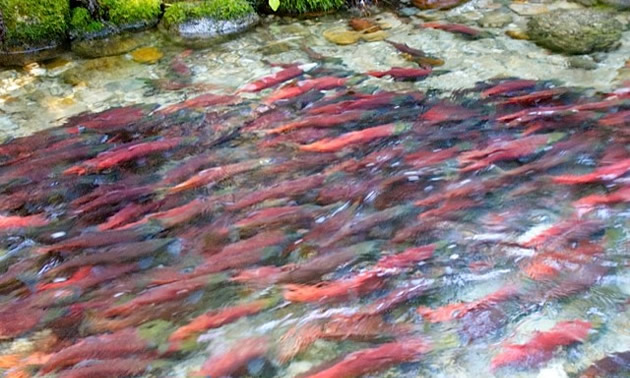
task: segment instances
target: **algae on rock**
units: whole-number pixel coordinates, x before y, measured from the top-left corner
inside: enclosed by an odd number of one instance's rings
[[[78,35],[94,33],[104,30],[105,26],[102,22],[94,20],[91,16],[89,12],[86,8],[79,7],[72,10],[72,15],[70,23],[71,29],[71,34]]]
[[[126,32],[142,30],[157,24],[161,13],[161,0],[98,0],[98,7],[92,14],[85,8],[74,8],[72,14],[70,35],[72,42],[72,50],[79,55],[91,58],[121,54],[132,50],[138,46]]]
[[[22,64],[31,60],[36,60],[42,58],[49,58],[55,56],[66,37],[70,15],[69,0],[51,0],[47,1],[35,0],[0,0],[0,13],[2,17],[2,23],[0,27],[0,63],[7,64]]]
[[[206,1],[178,2],[168,6],[161,22],[160,27],[170,38],[179,43],[195,46],[203,46],[246,30],[258,22],[259,17],[247,0],[208,0]]]
[[[576,54],[586,54],[598,51],[607,51],[614,47],[621,38],[622,26],[610,13],[589,9],[577,9],[575,10],[559,10],[534,16],[529,20],[527,34],[534,42],[553,51],[571,55]]]
[[[347,3],[346,0],[281,0],[279,7],[276,12],[280,14],[297,15],[308,13],[315,13],[333,11],[339,9]],[[269,8],[267,0],[249,0],[256,9],[270,13],[271,9]]]
[[[3,28],[4,34],[2,38],[2,47],[21,47],[27,45],[38,45],[45,44],[51,41],[64,40],[66,35],[70,11],[69,0],[51,0],[47,1],[35,0],[0,0],[0,10],[4,23]]]
[[[104,11],[106,11],[108,20],[113,24],[118,26],[140,24],[151,24],[158,20],[161,13],[161,0],[100,0],[100,4]]]

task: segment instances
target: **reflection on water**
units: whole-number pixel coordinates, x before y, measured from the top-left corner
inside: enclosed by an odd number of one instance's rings
[[[142,54],[81,62],[62,62],[3,73],[7,89],[5,122],[34,124],[14,135],[46,129],[1,145],[0,241],[0,367],[11,376],[184,376],[339,377],[364,375],[462,377],[475,376],[627,376],[629,335],[627,234],[630,158],[626,125],[630,112],[629,88],[598,92],[571,87],[584,81],[565,68],[543,72],[556,58],[531,47],[540,72],[489,80],[504,71],[454,65],[458,54],[506,42],[500,37],[465,43],[449,34],[402,36],[407,27],[386,13],[392,38],[418,48],[413,38],[426,39],[425,51],[446,61],[443,67],[412,68],[386,41],[342,47],[324,46],[319,34],[337,21],[302,21],[308,28],[278,23],[212,50],[188,51],[160,45],[150,33],[141,37],[161,47],[146,62]],[[284,65],[264,63],[260,47],[285,44],[290,48],[268,59]],[[604,65],[594,72],[609,72],[591,86],[609,86],[617,67]],[[293,44],[293,34],[302,36],[315,47],[306,51]],[[77,115],[50,129],[52,120],[86,110],[106,110]],[[449,51],[430,47],[442,38],[457,48]],[[482,54],[470,58],[479,63],[493,54]],[[538,78],[570,79],[568,85]],[[461,82],[450,80],[477,72]]]

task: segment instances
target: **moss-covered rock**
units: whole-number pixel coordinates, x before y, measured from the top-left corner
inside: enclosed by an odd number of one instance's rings
[[[279,14],[295,15],[299,15],[313,13],[317,13],[333,11],[339,9],[344,6],[347,2],[346,0],[280,0],[280,5],[276,12]],[[249,0],[255,8],[262,12],[268,13],[272,13],[272,12],[268,4],[268,0]]]
[[[630,0],[571,0],[580,4],[588,7],[600,5],[604,5],[612,7],[621,10],[630,10]]]
[[[53,56],[60,51],[60,46],[65,42],[70,16],[69,0],[50,0],[46,1],[36,0],[0,0],[0,11],[2,18],[0,37],[0,63],[7,64],[22,64],[29,61],[48,58]]]
[[[620,10],[629,10],[630,8],[630,0],[601,0],[602,4],[610,6],[616,8]]]
[[[259,19],[253,8],[247,0],[208,0],[206,1],[178,2],[167,7],[160,25],[161,29],[171,38],[177,42],[188,45],[205,45],[213,43],[245,30],[256,24]]]
[[[71,30],[72,50],[79,55],[91,58],[123,54],[132,50],[138,46],[134,39],[129,37],[127,32],[142,30],[157,25],[161,12],[161,0],[98,0],[98,6],[92,13],[86,9],[81,7],[73,9],[71,23]]]
[[[106,12],[106,18],[113,24],[120,27],[125,27],[129,25],[154,25],[157,21],[161,13],[161,0],[100,0],[99,3],[104,12]]]
[[[106,26],[101,22],[93,19],[88,10],[81,7],[72,9],[72,15],[70,23],[71,30],[71,34],[76,35],[82,35],[96,33],[102,31]]]
[[[571,55],[576,54],[587,54],[592,52],[609,50],[617,45],[621,37],[622,25],[609,13],[591,9],[577,9],[575,10],[559,10],[534,16],[529,20],[527,34],[535,43],[553,51]]]

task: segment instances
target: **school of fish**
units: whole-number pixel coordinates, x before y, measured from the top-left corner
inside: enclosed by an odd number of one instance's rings
[[[557,83],[513,78],[497,79],[450,95],[416,90],[412,82],[440,73],[425,64],[418,68],[393,67],[387,71],[352,72],[311,52],[311,61],[269,66],[270,74],[249,83],[232,94],[202,93],[175,104],[130,106],[76,116],[60,126],[0,144],[0,342],[0,368],[7,377],[55,376],[79,377],[167,376],[179,360],[202,356],[204,361],[185,373],[191,376],[288,376],[286,368],[323,342],[344,346],[335,358],[301,372],[302,377],[353,377],[409,369],[431,372],[431,362],[450,349],[483,343],[490,345],[487,368],[498,376],[509,376],[510,369],[536,370],[566,351],[593,342],[607,330],[599,313],[626,311],[628,298],[601,303],[598,311],[585,312],[578,318],[560,319],[550,328],[524,333],[509,327],[510,321],[588,294],[609,277],[628,268],[626,232],[630,187],[630,85],[606,94],[562,86]],[[590,377],[629,373],[629,350],[593,362],[578,375]],[[452,293],[487,280],[497,282],[496,288],[463,301]],[[238,324],[249,330],[240,338],[222,344],[222,330]],[[392,79],[408,86],[402,91],[379,90],[375,82]],[[22,337],[33,341],[30,350],[9,350],[7,346]],[[472,34],[470,30],[432,23],[423,26]],[[398,43],[400,52],[426,58],[422,53]],[[187,70],[183,62],[176,61],[179,72]],[[456,342],[444,342],[449,331]]]

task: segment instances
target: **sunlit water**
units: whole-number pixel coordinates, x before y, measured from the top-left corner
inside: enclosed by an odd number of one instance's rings
[[[0,336],[4,339],[0,368],[43,375],[90,376],[87,368],[123,367],[111,375],[190,376],[234,363],[233,375],[293,377],[333,363],[353,352],[381,346],[423,344],[411,358],[398,353],[371,375],[393,377],[463,377],[482,376],[553,377],[576,376],[607,355],[630,350],[629,280],[627,255],[628,191],[624,161],[630,161],[626,120],[611,116],[630,108],[623,92],[606,96],[618,85],[618,76],[630,49],[628,37],[592,71],[568,68],[565,57],[550,54],[529,42],[511,40],[497,28],[492,38],[469,41],[439,30],[420,30],[388,13],[372,16],[388,24],[388,37],[444,59],[441,71],[415,82],[370,78],[324,91],[313,91],[275,103],[266,100],[274,89],[228,97],[251,81],[280,70],[268,63],[313,63],[300,47],[304,43],[327,57],[341,58],[341,63],[320,63],[300,79],[330,76],[360,78],[367,71],[412,66],[383,41],[336,47],[321,34],[348,21],[337,16],[305,21],[276,20],[219,46],[187,53],[151,31],[138,37],[142,45],[158,47],[165,55],[156,65],[139,64],[128,55],[86,61],[67,55],[68,63],[2,71],[2,134],[13,138],[61,125],[0,147],[4,157],[1,204],[4,215],[26,216],[23,227],[2,227]],[[109,348],[64,359],[83,338],[113,332]],[[180,340],[175,335],[198,315],[236,306],[239,314],[209,321]],[[494,95],[487,91],[506,77],[540,80],[532,85]],[[321,113],[318,127],[303,125],[278,133],[269,130]],[[604,172],[582,183],[552,177],[587,174],[600,169]],[[120,160],[90,160],[99,153],[116,148]],[[524,108],[564,106],[545,115],[535,110],[509,117]],[[555,326],[561,333],[538,343],[530,341]],[[450,12],[477,12],[489,4],[479,3]],[[557,92],[535,99],[512,99],[546,90]],[[155,150],[132,155],[137,141]],[[130,105],[101,115],[70,116]],[[320,108],[341,101],[352,101],[340,109]],[[510,344],[526,344],[515,355],[508,354]],[[365,98],[380,100],[368,106],[356,106]],[[347,133],[365,129],[363,133],[349,141]],[[107,337],[81,341],[107,344]],[[133,357],[139,366],[116,360]],[[195,97],[215,93],[204,103]],[[338,125],[321,125],[345,117]],[[315,142],[341,136],[330,143]]]

